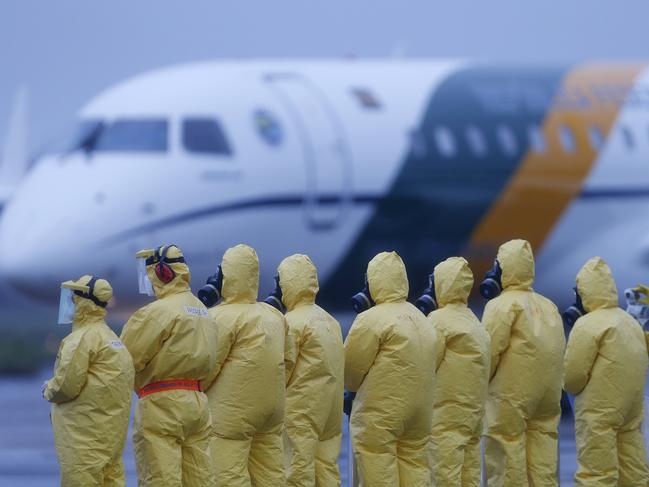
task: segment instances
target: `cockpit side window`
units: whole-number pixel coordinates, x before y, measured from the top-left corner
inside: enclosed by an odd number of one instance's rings
[[[70,131],[62,138],[45,149],[45,153],[60,154],[65,154],[81,150],[86,151],[91,151],[98,136],[103,128],[103,121],[95,119],[83,119],[78,121]]]
[[[168,123],[166,119],[150,118],[142,119],[118,119],[110,123],[106,123],[98,136],[94,145],[90,151],[162,152],[168,151]]]
[[[183,120],[182,127],[182,146],[189,152],[210,155],[223,155],[228,156],[233,154],[225,134],[217,119],[205,117],[191,117]]]

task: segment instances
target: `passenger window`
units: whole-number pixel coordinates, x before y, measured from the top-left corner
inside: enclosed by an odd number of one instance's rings
[[[484,134],[478,127],[474,126],[469,126],[466,130],[466,139],[469,146],[474,156],[479,157],[484,157],[487,152],[487,145]]]
[[[633,134],[631,130],[628,126],[625,126],[621,128],[621,133],[623,141],[626,147],[629,151],[633,150],[634,148],[635,143]]]
[[[601,130],[598,126],[594,125],[589,127],[588,133],[591,146],[594,150],[600,150],[603,145],[603,135]]]
[[[529,126],[528,129],[528,136],[529,144],[533,151],[539,153],[546,153],[546,144],[544,134],[539,126]]]
[[[437,149],[444,157],[449,158],[454,157],[457,151],[456,142],[454,137],[452,133],[447,127],[443,126],[438,126],[434,131],[433,135],[434,137]]]
[[[502,125],[497,128],[496,134],[504,154],[511,156],[515,155],[518,149],[517,141],[513,132],[511,128],[504,125]]]
[[[92,148],[96,151],[129,151],[139,152],[143,151],[160,152],[168,151],[168,122],[163,119],[122,119],[107,124],[98,136],[96,142]]]
[[[564,125],[560,127],[559,132],[559,137],[561,145],[564,150],[569,153],[574,153],[576,149],[576,143],[575,138],[573,132],[569,127]]]
[[[182,142],[183,146],[187,151],[195,153],[221,155],[231,155],[231,150],[224,133],[220,125],[216,119],[210,118],[187,118],[183,120],[182,129]]]

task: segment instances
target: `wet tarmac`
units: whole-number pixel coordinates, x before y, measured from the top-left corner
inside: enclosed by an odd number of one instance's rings
[[[0,377],[0,486],[17,487],[50,487],[58,485],[58,469],[49,417],[49,404],[41,398],[40,387],[43,381],[49,378],[49,371],[44,371],[39,375],[24,377]],[[560,486],[571,486],[576,464],[575,444],[571,420],[567,419],[562,422],[560,432]],[[129,439],[124,454],[124,460],[127,477],[127,486],[137,486],[133,452],[129,434]],[[345,427],[339,464],[344,487],[348,485],[348,463],[347,459],[348,443],[348,435]]]

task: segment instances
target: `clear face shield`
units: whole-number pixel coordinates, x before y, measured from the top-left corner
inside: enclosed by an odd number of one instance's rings
[[[61,284],[61,289],[58,318],[58,324],[71,324],[73,323],[76,310],[76,306],[74,302],[74,292],[77,291],[88,293],[89,291],[88,286],[78,284],[73,281],[67,281]]]
[[[148,258],[154,255],[155,251],[156,250],[150,249],[140,251],[136,254],[137,262],[139,293],[149,296],[155,296],[154,289],[147,273],[147,267],[146,262]]]

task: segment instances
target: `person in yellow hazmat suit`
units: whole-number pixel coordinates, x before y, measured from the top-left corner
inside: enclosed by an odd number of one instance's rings
[[[491,297],[484,310],[483,323],[491,338],[490,380],[486,407],[487,429],[485,437],[485,458],[489,487],[557,486],[558,428],[561,412],[562,369],[565,340],[562,319],[555,305],[532,289],[535,272],[534,259],[529,241],[517,239],[504,243],[499,249],[493,268],[480,286],[482,296]]]
[[[267,304],[257,302],[259,279],[259,262],[255,250],[246,245],[238,245],[225,251],[219,271],[221,289],[217,290],[223,302],[209,310],[217,333],[216,342],[211,342],[216,351],[216,364],[202,385],[208,397],[214,423],[211,440],[212,455],[217,474],[217,485],[232,487],[276,487],[286,485],[282,435],[284,427],[285,399],[285,351],[286,323],[282,313]]]
[[[355,309],[368,308],[355,318],[345,342],[345,385],[348,390],[357,393],[352,405],[350,424],[355,457],[361,484],[367,487],[417,487],[430,485],[430,473],[428,459],[428,445],[431,435],[433,394],[436,368],[439,358],[436,333],[424,315],[406,300],[408,293],[408,281],[403,260],[394,252],[384,252],[375,256],[368,264],[365,289],[354,297]]]
[[[431,444],[431,466],[433,474],[433,484],[438,486],[479,487],[481,479],[480,443],[490,370],[490,339],[479,320],[466,305],[474,282],[473,275],[466,260],[460,257],[451,257],[437,265],[430,277],[428,293],[430,308],[437,308],[427,315],[437,334],[442,348],[442,359],[437,369],[433,413],[433,422]],[[423,311],[429,311],[428,307],[419,307]]]
[[[106,307],[113,294],[110,284],[105,280],[86,275],[76,280],[62,283],[59,317],[59,324],[73,324],[72,331],[62,342],[56,360],[54,377],[44,383],[42,392],[45,399],[52,403],[51,418],[54,433],[56,450],[61,469],[61,487],[116,487],[125,485],[122,457],[128,426],[134,375],[133,363],[127,350],[105,321]]]
[[[199,382],[207,377],[215,362],[214,341],[214,330],[206,308],[192,293],[190,287],[190,272],[180,248],[173,244],[138,252],[140,292],[156,296],[156,300],[136,311],[124,326],[121,337],[123,342],[132,355],[135,368],[135,389],[139,397],[135,413],[133,438],[139,485],[143,487],[214,486],[215,480],[209,445],[211,421],[207,398],[200,388]]]
[[[289,349],[294,350],[296,355],[292,368],[287,370],[285,452],[288,485],[292,487],[336,487],[341,484],[337,462],[341,441],[342,416],[344,384],[344,356],[342,336],[340,325],[331,315],[314,303],[319,289],[316,267],[308,256],[297,254],[283,259],[278,268],[279,283],[281,292],[280,297],[287,311],[285,316],[289,330],[287,339],[291,342]]]
[[[643,416],[644,388],[649,364],[645,339],[641,326],[627,313],[618,307],[618,292],[609,267],[600,257],[593,257],[581,268],[576,279],[577,305],[581,305],[583,316],[577,320],[570,334],[564,362],[564,389],[575,396],[575,421],[578,470],[575,476],[575,485],[582,487],[604,487],[608,486],[633,487],[649,485],[649,471],[641,427]]]
[[[638,286],[634,288],[625,290],[625,294],[631,292],[630,296],[627,294],[627,307],[626,311],[638,321],[642,325],[648,347],[649,349],[649,286],[638,284]],[[629,302],[629,298],[631,298],[631,302]]]

